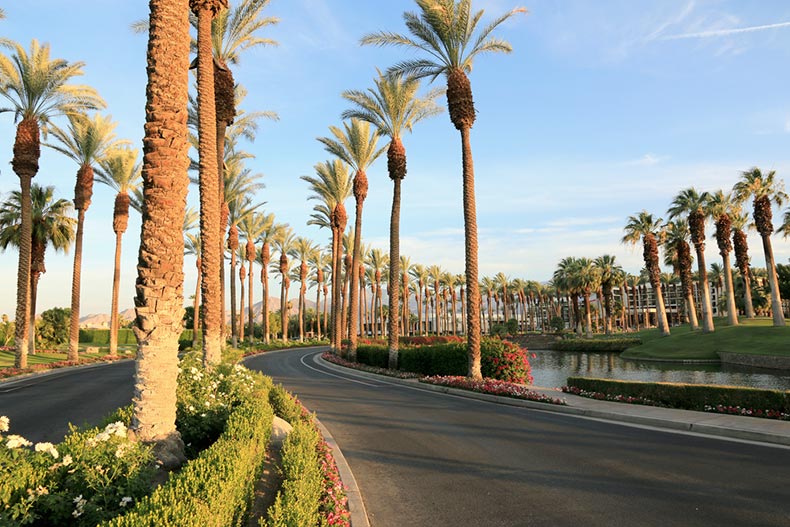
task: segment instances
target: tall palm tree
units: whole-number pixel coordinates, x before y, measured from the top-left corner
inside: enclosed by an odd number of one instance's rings
[[[21,214],[19,254],[17,281],[17,297],[15,343],[16,347],[15,366],[21,368],[27,367],[28,331],[30,316],[30,281],[32,237],[31,183],[37,172],[40,155],[40,132],[47,129],[54,117],[103,108],[105,104],[92,87],[70,84],[73,78],[83,74],[84,62],[70,63],[62,59],[51,59],[49,45],[39,45],[38,41],[32,40],[29,53],[18,43],[4,42],[14,51],[10,56],[0,53],[0,95],[6,98],[10,106],[0,107],[0,112],[13,112],[17,126],[13,151],[12,168],[20,180]]]
[[[297,237],[294,242],[289,254],[293,258],[299,260],[299,272],[298,276],[300,284],[300,288],[298,304],[299,336],[300,343],[304,341],[305,326],[304,326],[305,300],[307,285],[309,267],[308,262],[313,259],[315,255],[319,253],[319,247],[309,239],[304,237]]]
[[[439,265],[433,265],[428,267],[427,271],[428,271],[430,282],[433,286],[433,295],[435,303],[434,318],[434,327],[436,335],[441,335],[441,328],[439,318],[439,307],[440,301],[439,297],[440,293],[440,283],[445,272]]]
[[[357,292],[358,286],[358,270],[362,263],[360,257],[360,246],[362,235],[362,216],[364,201],[367,197],[368,185],[366,171],[370,166],[383,152],[383,148],[377,149],[379,134],[378,130],[371,130],[370,123],[353,117],[350,122],[343,122],[343,130],[333,126],[329,126],[333,137],[318,137],[319,141],[324,144],[326,150],[348,164],[355,172],[353,184],[353,192],[355,200],[355,212],[354,243],[350,276],[350,287],[349,304],[350,316],[349,339],[349,353],[354,354],[356,349],[358,321],[357,313],[359,300]]]
[[[685,302],[686,311],[692,331],[699,329],[699,326],[693,292],[693,283],[691,267],[693,261],[688,243],[689,233],[688,223],[683,219],[667,222],[663,229],[665,236],[663,242],[665,249],[665,262],[673,266],[680,280]]]
[[[340,300],[341,283],[340,274],[340,247],[342,236],[346,226],[348,217],[344,203],[352,193],[353,188],[347,165],[339,159],[315,164],[316,177],[308,176],[301,176],[302,179],[310,184],[313,194],[307,199],[314,199],[321,202],[313,208],[316,212],[307,223],[330,227],[332,234],[332,302],[331,306],[332,319],[331,348],[336,353],[340,353],[341,347],[340,335],[341,331]],[[354,352],[349,352],[349,359],[353,361],[356,359]]]
[[[423,315],[423,301],[426,284],[429,276],[426,267],[421,264],[414,264],[411,268],[410,272],[411,276],[416,282],[416,286],[417,292],[416,296],[417,304],[418,328],[418,334],[422,335],[427,333],[427,320],[424,320]]]
[[[706,210],[709,216],[713,219],[716,229],[715,234],[720,255],[723,263],[722,268],[725,283],[728,320],[728,325],[738,325],[738,314],[736,305],[730,257],[732,246],[731,238],[732,230],[732,223],[731,214],[737,214],[738,207],[732,200],[730,195],[719,190],[709,195]]]
[[[492,315],[491,306],[492,297],[495,286],[494,281],[489,277],[482,277],[481,283],[479,287],[486,296],[487,303],[487,307],[486,311],[488,320],[487,329],[488,334],[490,335],[493,323]]]
[[[705,231],[706,207],[709,197],[709,192],[698,193],[694,187],[690,187],[681,191],[674,199],[668,211],[670,220],[686,215],[692,242],[695,247],[697,259],[699,285],[702,297],[702,324],[704,334],[715,330],[713,321],[710,290],[704,253],[705,245]]]
[[[397,316],[400,321],[398,329],[399,334],[407,335],[411,334],[410,321],[409,296],[410,288],[410,271],[412,267],[411,260],[408,256],[400,255],[398,265],[399,265],[400,281],[399,279],[401,297],[400,300],[400,311],[397,315],[391,314],[390,317]],[[392,313],[393,309],[391,304],[390,310]]]
[[[326,273],[331,263],[331,255],[321,250],[317,250],[313,254],[308,262],[313,269],[314,273],[314,279],[316,287],[316,334],[319,341],[322,337],[322,319],[321,298],[321,294],[325,280]]]
[[[733,245],[737,267],[744,285],[744,302],[746,318],[753,319],[755,314],[752,298],[751,285],[751,281],[750,258],[748,252],[748,243],[746,233],[743,231],[748,228],[749,224],[747,215],[741,211],[731,216]]]
[[[90,118],[80,114],[72,114],[68,115],[69,125],[67,130],[53,126],[51,133],[61,144],[45,144],[76,162],[79,166],[75,188],[74,203],[78,216],[72,279],[70,329],[68,355],[69,360],[76,361],[78,357],[81,284],[81,269],[85,214],[90,204],[93,191],[94,173],[93,165],[99,162],[106,156],[107,152],[120,146],[122,142],[115,139],[113,131],[117,125],[109,116],[105,118],[98,114]]]
[[[399,74],[385,76],[379,71],[378,79],[373,80],[376,87],[363,91],[343,91],[343,97],[354,104],[354,108],[345,111],[341,116],[345,119],[361,119],[375,126],[379,134],[391,138],[387,148],[388,172],[394,186],[392,208],[390,222],[390,249],[389,280],[390,284],[396,284],[399,273],[399,236],[401,193],[401,184],[406,175],[406,152],[402,142],[402,137],[405,131],[411,132],[415,123],[441,112],[435,100],[442,92],[434,89],[423,98],[416,97],[420,82],[413,78],[405,78]],[[389,367],[394,369],[397,363],[398,345],[398,297],[390,298],[390,311],[388,341],[389,357]],[[356,346],[356,335],[351,337],[351,346]]]
[[[785,322],[770,236],[773,232],[771,204],[782,205],[787,199],[781,180],[775,179],[775,170],[764,173],[756,166],[749,170],[742,173],[741,178],[733,187],[733,197],[736,202],[742,203],[750,197],[753,197],[753,217],[755,226],[761,237],[765,256],[766,266],[771,292],[771,302],[773,322],[773,326],[784,326]]]
[[[196,258],[197,273],[196,288],[193,298],[193,320],[192,349],[196,349],[198,342],[198,335],[200,320],[200,293],[202,278],[200,260],[200,253],[201,245],[199,232],[195,233],[185,232],[185,255],[194,255]]]
[[[661,219],[656,217],[643,210],[637,215],[628,217],[624,230],[625,234],[622,239],[623,243],[634,245],[641,240],[643,245],[643,255],[651,286],[656,297],[657,321],[662,336],[668,336],[670,333],[660,280],[660,268],[658,254],[658,245],[657,238],[661,238]]]
[[[99,168],[96,172],[96,181],[104,184],[114,189],[117,193],[115,199],[113,217],[113,230],[116,236],[116,240],[111,311],[110,336],[110,354],[114,356],[117,352],[119,323],[120,266],[122,238],[128,226],[129,210],[131,200],[130,195],[140,186],[142,165],[137,161],[139,153],[137,149],[126,147],[111,150],[99,163]]]
[[[519,8],[504,14],[476,33],[483,11],[471,14],[471,0],[415,0],[420,10],[419,14],[409,12],[403,13],[406,25],[413,38],[390,32],[380,32],[366,35],[361,39],[362,44],[387,45],[401,46],[422,51],[428,57],[405,60],[391,67],[387,73],[400,73],[417,78],[430,77],[432,81],[443,74],[447,80],[447,101],[451,121],[461,135],[463,168],[463,200],[465,231],[465,258],[467,293],[469,376],[478,379],[482,378],[480,367],[480,297],[478,279],[478,240],[474,184],[474,172],[470,136],[470,132],[476,117],[471,88],[467,73],[471,72],[474,59],[480,54],[488,52],[500,52],[509,53],[513,48],[505,41],[491,36],[493,31],[512,16],[526,10]]]
[[[173,226],[181,226],[184,218],[188,183],[188,134],[186,121],[189,55],[188,0],[150,0],[150,21],[145,135],[143,141],[143,167],[142,171],[144,200],[136,289],[136,334],[138,345],[133,418],[131,430],[136,439],[155,443],[154,453],[166,469],[184,462],[183,443],[175,426],[178,365],[178,339],[182,330],[183,300],[183,231]]]
[[[613,287],[621,278],[623,271],[622,267],[616,263],[615,256],[606,254],[598,257],[594,260],[594,264],[599,271],[601,287],[604,299],[605,331],[607,335],[612,333],[612,295]]]
[[[35,321],[37,288],[40,276],[46,272],[45,261],[45,251],[50,244],[56,251],[67,252],[74,238],[76,220],[70,216],[73,206],[71,201],[64,199],[54,199],[54,186],[42,187],[32,183],[31,188],[32,222],[32,240],[31,247],[32,257],[30,277],[30,337],[28,353],[35,354]],[[19,247],[21,226],[21,191],[12,191],[8,200],[0,204],[0,249],[5,250],[10,246]]]
[[[220,363],[224,337],[221,333],[221,308],[223,301],[221,294],[220,272],[224,252],[222,248],[222,234],[220,224],[220,202],[221,182],[219,178],[218,160],[225,157],[218,151],[217,138],[217,114],[215,104],[215,90],[212,36],[212,21],[221,10],[228,8],[228,0],[189,0],[189,7],[197,18],[197,58],[199,163],[200,185],[201,241],[204,245],[201,251],[203,300],[203,360],[208,367]]]
[[[262,306],[261,310],[263,339],[265,344],[269,344],[270,340],[269,309],[269,304],[270,292],[268,278],[268,269],[270,262],[270,246],[272,241],[280,235],[280,231],[284,229],[284,225],[275,223],[273,213],[265,216],[265,225],[259,237],[258,241],[261,245],[259,252],[260,262],[262,267],[261,272],[262,296]]]
[[[252,344],[254,340],[254,321],[253,264],[256,258],[263,256],[258,254],[255,244],[274,222],[274,215],[254,212],[244,216],[240,223],[241,231],[246,240],[245,255],[247,259],[249,284],[248,291],[248,323],[249,325],[248,338],[249,343]]]
[[[289,227],[285,227],[281,231],[279,236],[273,241],[273,245],[280,254],[277,269],[281,276],[281,286],[280,305],[282,341],[287,343],[288,337],[288,291],[290,282],[288,254],[294,247],[296,239],[293,229]]]

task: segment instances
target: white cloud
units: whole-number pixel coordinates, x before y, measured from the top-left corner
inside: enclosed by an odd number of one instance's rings
[[[716,29],[697,32],[669,35],[658,37],[661,40],[697,39],[702,38],[721,37],[754,32],[790,27],[790,22],[783,22],[771,24],[738,28],[722,29]]]
[[[668,156],[658,156],[651,153],[647,153],[641,157],[633,160],[626,161],[623,165],[630,166],[650,166],[655,165],[659,163],[668,159]]]

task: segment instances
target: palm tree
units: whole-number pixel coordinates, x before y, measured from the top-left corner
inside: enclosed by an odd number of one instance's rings
[[[705,245],[705,231],[706,207],[709,197],[709,192],[698,193],[695,188],[691,187],[681,191],[674,199],[668,211],[669,219],[675,219],[687,215],[691,239],[695,247],[697,257],[699,285],[702,297],[702,324],[704,334],[715,330],[713,321],[710,290],[704,253]]]
[[[313,253],[308,262],[314,271],[314,279],[316,287],[316,333],[319,340],[322,338],[322,321],[321,294],[325,279],[325,275],[331,263],[331,255],[319,249]]]
[[[330,125],[330,130],[334,138],[324,137],[317,138],[324,145],[326,150],[348,164],[355,172],[353,186],[353,190],[355,201],[355,212],[354,243],[350,279],[349,311],[350,309],[349,346],[349,353],[354,354],[356,349],[358,321],[357,313],[359,300],[357,292],[358,286],[358,269],[361,265],[360,252],[363,204],[367,196],[368,186],[366,171],[373,162],[383,153],[383,149],[377,149],[379,134],[377,130],[371,130],[370,123],[352,117],[350,123],[343,122],[344,131]]]
[[[298,276],[300,284],[300,289],[298,305],[298,311],[299,329],[300,333],[299,338],[300,342],[304,342],[304,337],[305,329],[304,324],[305,298],[307,286],[308,272],[308,262],[313,259],[314,255],[319,254],[319,247],[315,244],[310,239],[302,237],[297,237],[294,242],[289,254],[293,258],[299,260],[299,272]]]
[[[248,306],[248,322],[249,326],[248,337],[249,343],[252,344],[254,340],[254,311],[253,302],[254,298],[253,289],[253,264],[258,254],[255,244],[274,222],[274,215],[254,212],[243,217],[240,223],[241,231],[246,239],[245,254],[247,259],[248,269],[248,293],[249,297]]]
[[[30,329],[29,354],[35,353],[35,322],[37,287],[41,274],[46,273],[45,260],[45,252],[49,244],[57,251],[67,252],[73,240],[76,221],[70,215],[73,209],[71,201],[63,199],[54,200],[54,186],[42,187],[32,183],[31,188],[32,220],[32,257],[30,279],[30,310],[31,314]],[[8,200],[0,204],[0,249],[5,250],[10,246],[19,247],[21,224],[21,191],[12,191]]]
[[[222,305],[220,275],[223,256],[220,211],[221,182],[219,178],[218,161],[225,158],[218,150],[216,128],[218,119],[215,103],[214,63],[212,49],[212,20],[223,9],[228,8],[228,0],[189,0],[189,7],[197,18],[197,75],[198,93],[199,185],[201,220],[201,241],[204,245],[201,251],[203,299],[203,360],[208,367],[220,363],[223,344],[221,312]]]
[[[268,214],[265,218],[263,229],[258,240],[261,245],[259,252],[261,266],[262,302],[261,314],[262,318],[262,328],[264,343],[269,345],[270,339],[269,310],[269,301],[270,293],[268,279],[268,267],[270,263],[270,244],[276,237],[280,236],[280,232],[284,229],[284,225],[275,223],[273,214]]]
[[[425,326],[423,326],[424,319],[423,318],[423,295],[429,275],[425,266],[421,264],[414,264],[411,268],[410,273],[411,277],[416,281],[417,295],[416,293],[418,324],[418,334],[427,334],[427,320],[425,320]]]
[[[486,311],[488,320],[487,331],[490,336],[493,323],[491,307],[491,302],[493,293],[495,289],[495,285],[493,280],[489,277],[483,277],[483,278],[479,287],[482,288],[482,292],[486,295],[487,303],[487,307]]]
[[[605,330],[606,334],[611,334],[612,330],[612,296],[613,286],[620,281],[623,273],[622,267],[616,263],[615,256],[606,254],[595,259],[594,264],[599,271],[600,280],[604,301]]]
[[[668,336],[670,333],[660,280],[660,268],[658,256],[658,245],[657,240],[660,236],[662,220],[643,210],[637,216],[629,216],[624,230],[626,235],[621,239],[623,243],[634,245],[641,240],[643,244],[643,255],[651,286],[656,298],[656,302],[658,325],[662,336]]]
[[[739,212],[731,216],[733,245],[737,267],[744,285],[744,305],[746,318],[752,319],[756,316],[752,300],[750,260],[748,252],[748,244],[747,237],[744,231],[749,226],[748,217],[744,212]]]
[[[688,243],[689,233],[688,223],[684,220],[680,219],[666,223],[663,229],[665,236],[663,242],[665,249],[665,263],[672,265],[680,279],[690,326],[693,332],[699,328],[693,292],[693,283],[691,267],[693,261]]]
[[[340,300],[341,283],[340,274],[340,247],[341,239],[347,223],[347,214],[344,203],[352,193],[352,182],[348,172],[348,167],[339,158],[314,165],[317,177],[306,176],[300,178],[310,183],[313,194],[308,198],[323,202],[313,207],[316,212],[307,223],[329,227],[332,232],[332,305],[331,309],[332,317],[331,348],[336,353],[340,353],[341,347],[340,335],[341,331]],[[349,359],[353,361],[356,359],[354,352],[349,352]]]
[[[738,325],[738,315],[735,298],[730,256],[732,249],[731,235],[732,231],[732,222],[731,215],[737,214],[737,206],[732,200],[730,195],[719,190],[709,195],[706,211],[714,221],[716,229],[715,235],[723,263],[722,267],[727,295],[727,301],[728,325]]]
[[[30,316],[30,288],[32,232],[31,183],[38,171],[38,163],[40,156],[40,129],[46,130],[54,117],[82,112],[93,109],[103,108],[105,104],[92,87],[70,84],[72,78],[83,74],[84,62],[69,63],[62,59],[51,59],[49,45],[41,45],[33,39],[29,53],[18,43],[3,42],[14,51],[10,57],[0,53],[0,94],[8,100],[10,106],[0,108],[0,112],[12,112],[18,122],[13,150],[12,168],[20,179],[21,215],[18,271],[17,276],[17,298],[15,340],[16,348],[15,367],[22,368],[27,367],[28,331]]]
[[[398,329],[400,334],[411,335],[410,320],[409,298],[410,286],[410,271],[412,267],[411,260],[408,256],[400,255],[398,264],[399,264],[400,281],[399,279],[401,295],[400,301],[401,311],[396,315],[391,313],[390,317],[397,316],[400,321]],[[390,311],[394,311],[391,304]]]
[[[119,323],[118,306],[120,286],[120,265],[122,238],[128,226],[129,210],[131,199],[129,194],[134,192],[140,185],[141,179],[141,165],[137,161],[139,153],[137,149],[126,147],[111,150],[99,163],[99,168],[96,172],[96,181],[104,184],[112,188],[117,192],[115,200],[113,216],[113,227],[116,237],[116,241],[111,310],[110,337],[110,354],[114,356],[117,352]]]
[[[289,227],[285,227],[281,231],[279,236],[273,240],[273,244],[280,254],[277,269],[281,276],[281,282],[280,309],[282,329],[282,342],[288,341],[288,290],[290,285],[288,256],[289,252],[293,250],[296,240],[293,229]]]
[[[101,161],[109,151],[118,147],[123,143],[115,139],[114,128],[118,125],[110,119],[97,114],[90,118],[80,114],[70,114],[68,131],[53,126],[51,133],[61,144],[45,144],[76,162],[79,166],[75,188],[74,204],[78,214],[72,281],[70,330],[68,356],[69,360],[76,361],[78,357],[79,337],[80,297],[82,250],[85,214],[90,204],[93,191],[94,171],[93,164]]]
[[[201,270],[200,253],[201,245],[199,232],[195,234],[187,232],[185,235],[185,255],[194,255],[196,258],[197,273],[196,288],[193,298],[193,320],[192,349],[196,349],[198,342],[198,334],[200,319],[200,292],[202,279]]]
[[[155,443],[154,453],[165,468],[175,467],[184,461],[183,443],[175,426],[178,365],[178,347],[183,309],[183,234],[179,226],[183,224],[188,184],[188,134],[186,118],[189,54],[188,0],[151,0],[148,54],[148,75],[143,166],[142,170],[144,199],[135,301],[136,311],[135,333],[138,345],[133,418],[130,432],[139,440]]]
[[[440,301],[439,297],[440,291],[440,283],[445,272],[439,265],[433,265],[428,267],[428,274],[433,285],[433,289],[435,304],[434,317],[435,331],[436,335],[441,335],[441,328],[439,318],[439,309]]]
[[[756,228],[761,237],[765,256],[766,266],[771,292],[771,302],[773,322],[773,326],[784,326],[785,322],[770,236],[773,232],[771,203],[781,206],[787,199],[781,180],[775,179],[775,170],[763,174],[757,166],[742,173],[741,178],[733,187],[733,198],[738,203],[744,203],[749,197],[753,197],[753,217]]]
[[[480,54],[488,52],[501,52],[508,53],[513,49],[506,41],[490,36],[495,28],[517,13],[525,12],[524,8],[515,9],[497,18],[475,35],[478,24],[483,14],[482,10],[471,15],[471,0],[415,0],[421,13],[404,12],[406,25],[413,38],[390,32],[378,32],[362,37],[361,44],[392,45],[418,49],[427,54],[427,58],[405,60],[389,68],[388,73],[400,73],[417,78],[429,77],[434,80],[441,75],[446,75],[448,108],[452,123],[461,134],[463,166],[463,201],[465,225],[465,258],[467,293],[469,376],[476,379],[482,379],[480,367],[480,297],[478,279],[478,240],[474,184],[474,172],[470,136],[470,132],[476,117],[471,88],[467,73],[471,72],[474,59]]]
[[[411,132],[415,123],[441,112],[434,100],[443,92],[434,90],[421,99],[416,97],[419,86],[419,80],[412,78],[405,78],[401,75],[384,76],[379,70],[378,78],[374,80],[376,88],[365,91],[344,91],[342,96],[356,106],[342,113],[343,119],[361,119],[375,126],[379,134],[391,138],[387,148],[388,172],[394,186],[390,228],[390,249],[389,280],[390,284],[396,284],[399,273],[399,237],[401,184],[406,175],[406,153],[402,141],[404,131]],[[398,345],[398,299],[396,294],[390,301],[390,313],[388,338],[389,360],[389,367],[393,369],[397,363]],[[351,346],[356,346],[356,335],[351,338]]]

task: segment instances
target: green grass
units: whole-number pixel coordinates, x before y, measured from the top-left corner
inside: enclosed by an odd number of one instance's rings
[[[28,354],[28,366],[58,362],[67,360],[67,354],[64,350],[63,352],[40,352],[32,355]],[[0,350],[0,368],[13,367],[15,359],[15,352],[12,350]],[[109,348],[100,349],[100,353],[84,353],[85,346],[80,346],[79,359],[92,359],[104,357],[109,352]],[[119,346],[119,355],[124,355],[124,350]]]
[[[692,332],[688,325],[671,328],[671,335],[663,338],[657,329],[644,330],[634,334],[642,339],[642,344],[628,349],[622,354],[623,358],[682,360],[718,360],[717,352],[725,352],[760,355],[790,356],[790,326],[780,327],[773,327],[771,318],[741,319],[739,326],[727,326],[725,318],[719,318],[714,320],[715,332],[706,335],[700,330]]]

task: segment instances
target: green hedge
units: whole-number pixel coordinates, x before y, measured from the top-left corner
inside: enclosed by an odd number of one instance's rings
[[[102,524],[106,527],[142,527],[175,526],[183,527],[228,526],[238,526],[243,524],[259,472],[266,455],[266,449],[271,435],[273,412],[265,393],[259,393],[236,408],[230,416],[225,430],[218,440],[148,497],[144,498],[130,513]]]
[[[619,338],[589,339],[579,338],[565,339],[554,342],[551,346],[552,350],[559,351],[599,352],[621,352],[630,347],[636,346],[641,344],[641,338]]]
[[[397,370],[410,372],[430,376],[434,375],[465,376],[468,372],[468,356],[466,342],[415,346],[404,346],[399,349]],[[483,376],[506,381],[527,384],[532,382],[526,349],[520,347],[516,344],[496,338],[483,338],[481,342],[481,367]],[[385,346],[365,345],[357,348],[357,362],[380,368],[388,368],[388,350]]]
[[[79,329],[79,343],[97,346],[109,346],[110,334],[110,329]],[[118,332],[118,345],[135,345],[137,341],[131,328],[120,328]]]
[[[707,405],[739,406],[743,408],[758,409],[770,409],[790,413],[790,391],[769,390],[741,387],[671,383],[655,383],[574,377],[569,377],[567,381],[568,386],[591,392],[598,392],[610,395],[619,395],[647,399],[668,407],[701,411]]]

